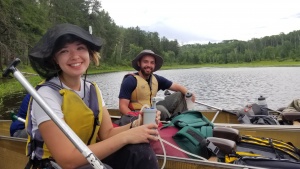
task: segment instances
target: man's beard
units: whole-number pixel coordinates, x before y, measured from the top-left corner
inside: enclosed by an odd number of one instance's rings
[[[147,72],[143,69],[141,69],[141,72],[144,77],[149,77],[153,72],[153,70],[150,71],[150,73]]]

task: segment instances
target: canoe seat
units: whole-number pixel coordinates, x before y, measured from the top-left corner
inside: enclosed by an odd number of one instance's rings
[[[207,141],[208,140],[214,144],[214,145],[218,147],[221,152],[225,154],[231,154],[236,151],[236,142],[232,141],[232,140],[220,138],[214,137],[207,137]]]
[[[234,141],[235,142],[239,142],[241,138],[240,137],[239,130],[233,128],[225,127],[215,127],[213,130],[213,137],[222,138]]]
[[[291,121],[300,120],[300,112],[283,112],[282,115],[283,119],[289,121]]]

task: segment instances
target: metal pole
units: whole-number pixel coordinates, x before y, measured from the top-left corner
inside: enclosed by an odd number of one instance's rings
[[[213,124],[218,115],[220,111],[218,110],[217,112],[211,121]]]
[[[236,114],[236,113],[226,110],[216,107],[200,102],[196,101],[194,102],[196,103],[207,106],[208,107],[216,109],[221,111],[224,112],[232,114]]]

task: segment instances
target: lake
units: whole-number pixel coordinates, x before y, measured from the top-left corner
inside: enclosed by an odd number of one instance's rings
[[[233,110],[242,108],[247,104],[257,102],[257,98],[261,95],[265,97],[269,108],[276,110],[281,107],[287,106],[294,99],[300,98],[300,91],[296,90],[300,82],[300,67],[261,67],[257,68],[198,68],[188,69],[166,70],[160,70],[154,73],[165,77],[172,81],[183,85],[196,95],[196,100],[199,102],[223,109]],[[121,83],[124,75],[131,72],[123,72],[109,73],[94,75],[90,75],[86,78],[91,81],[95,81],[99,85],[108,108],[118,108],[118,96]],[[4,103],[4,110],[17,109],[21,101],[22,97],[16,97],[21,94],[14,95]],[[200,110],[208,108],[195,103],[195,108]],[[159,90],[158,96],[164,97],[164,92]],[[7,114],[1,118],[8,118]]]
[[[297,90],[297,87],[300,83],[300,78],[298,78],[300,71],[300,67],[261,67],[257,68],[202,68],[188,69],[166,70],[161,70],[154,73],[166,77],[170,80],[185,86],[196,95],[196,101],[220,108],[232,110],[235,109],[240,109],[247,104],[257,102],[257,98],[261,95],[265,97],[269,108],[273,109],[277,109],[288,105],[293,99],[300,98],[300,91]],[[118,72],[116,73],[110,73],[88,76],[89,80],[97,82],[102,91],[103,96],[106,102],[108,108],[118,108],[118,95],[123,76],[131,72]],[[195,108],[198,109],[208,109],[196,103]],[[157,96],[164,96],[164,92],[160,91]]]

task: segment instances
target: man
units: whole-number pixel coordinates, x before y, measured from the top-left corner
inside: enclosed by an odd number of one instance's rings
[[[187,88],[179,84],[173,82],[163,77],[152,73],[160,69],[163,64],[163,58],[150,50],[142,50],[136,57],[132,62],[132,67],[139,72],[133,74],[129,74],[125,76],[121,85],[119,96],[119,107],[120,111],[123,115],[127,115],[134,111],[139,111],[143,105],[147,105],[151,106],[151,98],[155,97],[159,90],[164,90],[168,89],[176,92],[171,95],[166,97],[164,101],[160,101],[157,105],[157,109],[161,111],[161,120],[165,120],[170,117],[171,114],[176,113],[180,111],[186,110],[186,103],[184,97],[187,92],[188,92]],[[192,99],[194,103],[195,97],[193,94]]]

